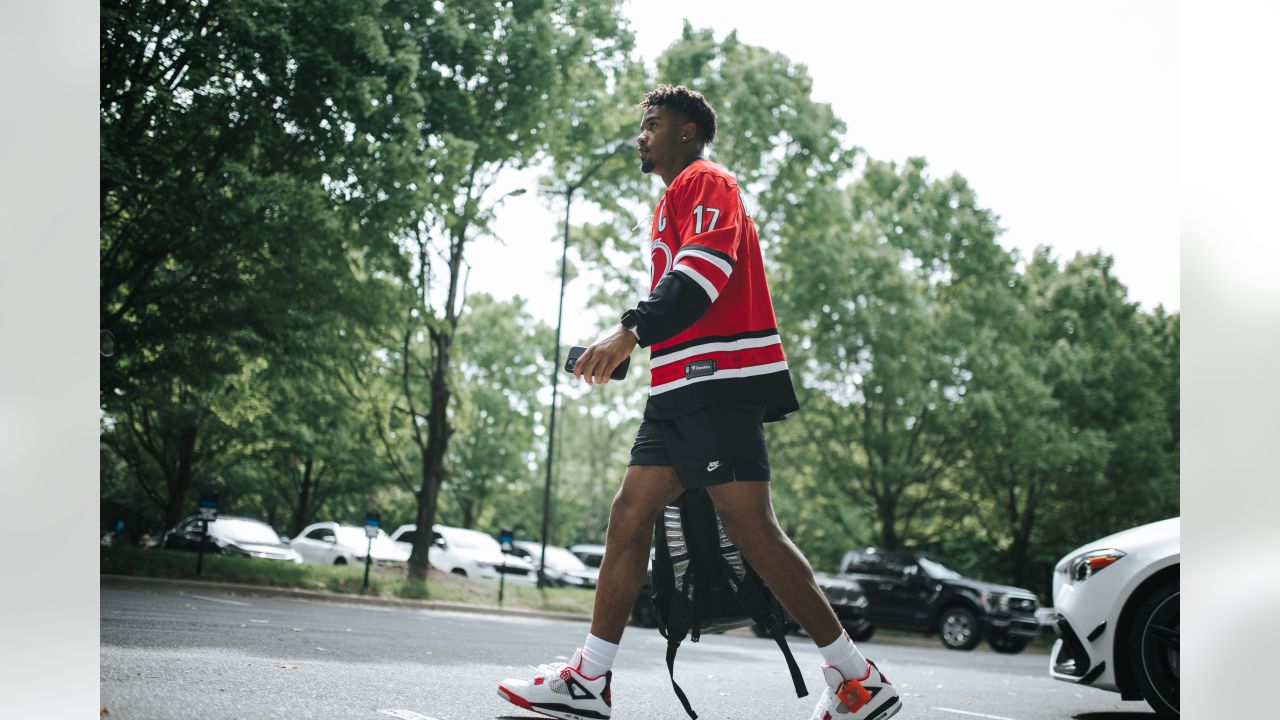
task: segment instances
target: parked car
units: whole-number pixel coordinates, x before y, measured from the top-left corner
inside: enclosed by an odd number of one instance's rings
[[[860,585],[855,581],[822,573],[815,573],[815,579],[835,612],[840,623],[852,640],[859,642],[870,640],[874,633],[874,628],[867,613],[868,601]],[[788,633],[803,632],[798,623],[784,609],[784,622]],[[764,637],[768,636],[765,630],[756,624],[752,629],[757,636]]]
[[[303,559],[286,538],[282,539],[269,524],[252,518],[233,516],[222,516],[208,523],[208,538],[205,551],[214,553],[302,563]],[[197,551],[200,545],[202,530],[200,516],[190,516],[164,534],[161,544],[165,548]]]
[[[867,601],[859,584],[848,579],[817,573],[815,577],[842,625],[854,641],[865,641],[870,639],[874,631],[866,613]],[[652,571],[653,555],[651,551],[649,567],[644,583],[632,609],[630,623],[640,627],[651,628],[658,626],[657,610],[652,600]],[[783,610],[783,619],[787,634],[801,631],[800,625]],[[752,630],[757,636],[768,637],[766,631],[758,625],[752,625]]]
[[[595,588],[598,582],[599,568],[593,568],[588,566],[566,548],[547,545],[545,574],[546,578],[555,585],[570,587]],[[529,562],[533,567],[538,568],[542,554],[542,544],[532,541],[514,541],[513,546],[513,554]]]
[[[433,528],[433,545],[428,555],[429,564],[438,570],[463,577],[493,580],[499,579],[500,573],[505,574],[508,580],[528,584],[536,584],[536,576],[533,565],[518,556],[503,553],[500,544],[492,537],[479,531],[436,524]],[[391,537],[406,553],[410,552],[417,533],[416,523],[399,526]]]
[[[1144,699],[1161,717],[1179,717],[1180,653],[1180,518],[1173,518],[1120,532],[1084,545],[1062,558],[1055,568],[1053,581],[1057,639],[1051,654],[1050,675],[1056,679],[1121,693],[1124,700]]]
[[[378,566],[404,566],[410,557],[379,528],[371,544],[363,526],[341,525],[335,521],[313,523],[307,527],[292,540],[293,547],[302,555],[304,561],[311,564],[348,565],[365,564],[367,554],[371,556],[374,564]]]
[[[605,549],[605,545],[593,544],[575,544],[568,547],[569,552],[576,556],[586,565],[591,568],[599,569],[603,560]]]
[[[1035,593],[1025,589],[982,582],[965,577],[926,554],[914,552],[887,552],[870,548],[846,553],[841,562],[841,576],[857,581],[866,593],[871,626],[937,633],[947,648],[971,651],[984,637],[995,651],[1005,653],[1019,653],[1041,630],[1036,615],[1039,604]]]

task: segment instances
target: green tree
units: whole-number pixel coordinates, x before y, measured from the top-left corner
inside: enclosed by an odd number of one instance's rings
[[[972,377],[968,351],[1012,265],[1011,259],[994,243],[998,230],[994,214],[977,206],[975,195],[958,174],[943,180],[929,179],[923,159],[912,159],[902,166],[870,159],[848,191],[844,208],[828,193],[823,204],[831,212],[826,229],[817,223],[790,234],[778,258],[784,268],[778,296],[780,322],[787,336],[804,408],[783,445],[785,461],[811,479],[811,492],[838,491],[840,503],[819,505],[833,509],[828,520],[845,527],[866,517],[855,507],[867,503],[874,509],[877,543],[889,549],[926,539],[936,530],[933,513],[943,499],[954,468],[963,460],[964,444],[955,434],[956,410]]]
[[[1031,293],[1029,309],[1037,319],[1038,337],[1047,357],[1046,380],[1065,413],[1068,431],[1074,435],[1092,432],[1103,433],[1110,448],[1102,472],[1058,488],[1057,532],[1051,539],[1052,546],[1064,552],[1075,546],[1080,538],[1097,537],[1148,522],[1174,516],[1178,511],[1177,374],[1178,319],[1159,310],[1150,316],[1128,300],[1126,288],[1113,276],[1113,258],[1100,253],[1078,255],[1061,267],[1046,248],[1039,250],[1028,264],[1026,274]]]
[[[403,27],[418,12],[399,4],[354,1],[335,8],[323,3],[268,1],[235,4],[191,2],[106,2],[102,3],[100,124],[101,134],[101,323],[118,337],[119,355],[101,366],[102,407],[109,420],[103,442],[125,453],[150,498],[165,505],[165,523],[175,520],[195,484],[215,480],[214,469],[243,459],[243,435],[220,412],[228,386],[243,396],[261,394],[241,382],[275,359],[304,351],[309,340],[343,320],[368,288],[367,278],[396,256],[390,230],[402,226],[411,181],[423,172],[410,152],[420,137],[421,102],[407,90],[419,63]]]
[[[522,167],[544,156],[555,138],[555,119],[576,95],[603,91],[610,68],[620,66],[631,41],[615,1],[526,3],[475,2],[444,4],[436,22],[414,26],[425,58],[417,70],[416,83],[429,97],[432,116],[440,121],[425,131],[422,139],[429,182],[417,187],[418,214],[398,237],[404,254],[396,273],[406,293],[395,350],[402,394],[396,405],[408,420],[403,427],[411,442],[416,466],[417,526],[430,527],[434,522],[440,490],[447,478],[448,447],[453,434],[451,370],[465,289],[464,259],[467,245],[487,228],[497,202],[489,193],[502,169]],[[410,577],[425,580],[430,535],[418,535],[410,561]],[[606,70],[595,78],[602,86],[576,85],[587,79],[577,68],[586,63]]]
[[[537,483],[528,457],[536,448],[535,424],[542,411],[538,393],[544,384],[549,361],[544,353],[550,344],[550,329],[531,318],[521,298],[501,302],[482,294],[468,299],[468,309],[460,325],[457,338],[458,357],[454,367],[454,386],[458,388],[458,401],[452,420],[459,433],[450,446],[447,502],[442,502],[442,510],[453,523],[469,529],[486,517],[495,496],[504,495],[519,487]]]

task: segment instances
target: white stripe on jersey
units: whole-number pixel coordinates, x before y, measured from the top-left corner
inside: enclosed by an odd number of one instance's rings
[[[789,366],[786,361],[780,361],[763,365],[722,370],[717,371],[713,374],[694,378],[680,378],[658,386],[651,387],[650,392],[651,396],[657,395],[693,384],[708,381],[756,376],[787,371]]]
[[[696,355],[713,352],[736,351],[769,346],[782,343],[779,335],[775,334],[766,337],[748,338],[730,341],[714,342],[698,345],[667,355],[660,356],[651,360],[650,367],[655,368]]]
[[[686,264],[677,264],[673,269],[673,271],[682,273],[696,282],[704,291],[710,299],[711,302],[715,302],[719,294],[714,284],[696,270]]]
[[[681,258],[687,256],[691,256],[696,257],[711,263],[721,270],[727,278],[731,276],[733,271],[733,266],[725,260],[710,253],[694,247],[687,247],[679,251],[674,259],[678,263]]]

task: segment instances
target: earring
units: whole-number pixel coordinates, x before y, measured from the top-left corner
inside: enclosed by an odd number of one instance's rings
[[[682,142],[686,142],[687,141],[687,137],[683,137],[682,135]]]

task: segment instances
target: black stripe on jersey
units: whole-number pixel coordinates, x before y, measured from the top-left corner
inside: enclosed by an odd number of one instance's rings
[[[697,282],[681,272],[668,272],[660,281],[647,299],[638,303],[635,310],[638,345],[645,347],[672,338],[693,325],[711,305],[711,299]]]
[[[675,255],[678,255],[685,250],[692,249],[707,253],[725,261],[732,267],[736,265],[735,261],[726,253],[701,245],[691,243],[682,245]]]
[[[711,343],[726,342],[751,338],[758,338],[779,335],[776,328],[749,331],[729,336],[710,336],[698,338],[651,352],[651,358],[656,358],[700,345]]]

